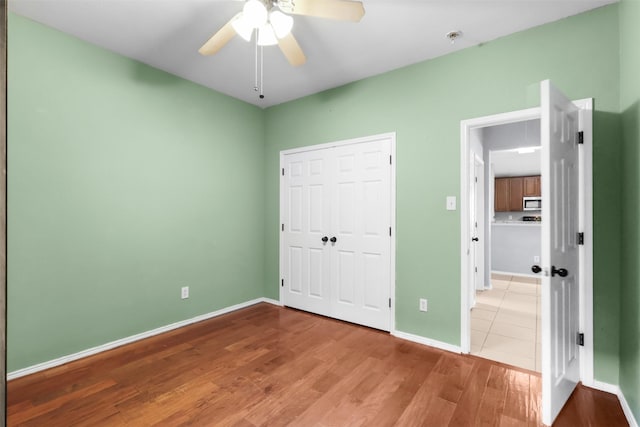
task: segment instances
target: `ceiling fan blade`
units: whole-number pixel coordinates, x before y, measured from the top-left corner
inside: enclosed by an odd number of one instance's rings
[[[231,23],[235,18],[235,17],[228,22],[217,32],[198,50],[200,54],[205,55],[212,55],[216,53],[230,41],[236,34],[236,33]]]
[[[362,2],[358,1],[342,0],[294,0],[290,13],[294,14],[318,17],[339,20],[358,22],[364,16],[365,12]]]
[[[306,61],[306,57],[297,41],[291,33],[289,33],[284,37],[278,40],[278,44],[281,50],[289,62],[293,66],[298,66],[303,65]]]

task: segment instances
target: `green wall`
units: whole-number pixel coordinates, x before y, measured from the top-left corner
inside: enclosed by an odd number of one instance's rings
[[[595,290],[595,366],[597,379],[618,384],[618,372],[620,253],[619,209],[620,205],[619,146],[619,55],[618,8],[614,5],[500,39],[496,41],[421,63],[268,109],[266,113],[266,296],[278,297],[278,166],[280,150],[391,131],[397,132],[397,219],[396,326],[399,330],[458,345],[460,341],[460,212],[445,211],[445,196],[460,193],[459,134],[460,120],[531,107],[537,103],[537,84],[548,77],[572,99],[592,97],[596,99],[594,154]],[[429,313],[418,312],[418,297],[429,298]]]
[[[257,297],[278,298],[278,159],[279,150],[391,131],[397,131],[397,246],[396,325],[399,330],[458,345],[460,329],[459,213],[443,209],[446,195],[459,195],[459,120],[536,106],[539,81],[549,78],[573,99],[595,97],[594,184],[594,295],[596,379],[611,383],[638,370],[638,226],[638,103],[638,57],[632,41],[638,39],[636,1],[625,0],[620,9],[613,5],[262,111],[257,108],[90,45],[17,16],[10,15],[9,78],[9,371],[31,365]],[[620,341],[621,226],[622,170],[629,185],[624,187],[626,223],[637,236],[625,239],[625,280],[633,279],[623,287],[622,317],[636,322],[623,327],[623,338],[636,336],[635,347]],[[637,398],[639,381],[623,381],[624,391]],[[625,127],[624,148],[635,154],[622,160],[621,105]],[[431,299],[428,314],[416,310],[419,296]],[[191,299],[179,300],[179,287],[191,286]],[[620,69],[619,47],[629,56]],[[620,85],[632,95],[620,97]]]
[[[640,420],[640,235],[640,228],[638,224],[640,216],[640,50],[637,45],[640,40],[640,2],[636,0],[623,0],[620,5],[620,33],[621,55],[620,109],[622,116],[624,143],[622,151],[624,155],[623,170],[623,196],[624,201],[622,219],[622,249],[623,259],[620,360],[620,386],[634,414],[636,420]]]
[[[8,370],[11,371],[215,310],[263,296],[264,252],[263,195],[263,110],[109,52],[12,14],[9,23],[9,165]],[[180,300],[180,286],[190,286],[191,298]]]

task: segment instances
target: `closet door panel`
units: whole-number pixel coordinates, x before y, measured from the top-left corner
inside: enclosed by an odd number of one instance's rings
[[[331,315],[330,304],[330,273],[328,244],[321,240],[330,230],[330,182],[328,178],[330,171],[330,158],[325,150],[312,151],[292,154],[285,156],[285,172],[284,199],[285,219],[283,237],[285,243],[283,264],[284,270],[284,303],[289,306],[326,315]]]
[[[355,252],[346,250],[337,250],[337,262],[336,269],[338,281],[337,285],[337,303],[345,305],[352,306],[356,303],[356,283],[355,270],[356,256]]]
[[[359,229],[357,214],[359,201],[360,184],[357,178],[358,164],[359,159],[349,146],[333,150],[335,157],[335,170],[333,175],[335,192],[332,199],[333,215],[333,229],[332,236],[338,240],[332,243],[332,263],[335,267],[332,271],[332,283],[336,297],[334,301],[334,316],[346,320],[353,320],[347,313],[358,304],[359,297],[357,293],[360,287],[359,278],[356,273],[360,271],[359,262],[360,255],[357,250]]]
[[[332,286],[337,296],[332,307],[335,317],[345,320],[381,329],[390,330],[390,321],[388,300],[390,296],[390,184],[391,170],[389,162],[390,150],[389,140],[337,147],[335,151],[336,161],[335,186],[337,190],[333,198],[333,227],[336,231],[332,263],[341,267],[332,271]]]

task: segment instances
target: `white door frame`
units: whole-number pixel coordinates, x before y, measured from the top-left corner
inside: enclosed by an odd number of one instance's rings
[[[475,293],[478,288],[478,283],[477,279],[481,276],[482,286],[484,290],[484,258],[480,266],[480,276],[474,269],[479,267],[477,262],[478,253],[484,254],[484,179],[484,161],[477,153],[472,150],[470,152],[468,168],[470,172],[468,176],[470,180],[468,197],[470,209],[468,219],[478,221],[478,211],[482,211],[480,225],[475,227],[477,229],[475,235],[480,241],[475,244],[470,244],[469,260],[471,264],[468,273],[470,274],[469,279],[469,285],[467,289],[469,301],[468,302],[470,307],[474,307],[476,302],[475,299]],[[478,185],[482,185],[483,189],[482,193],[483,195],[482,205],[483,209],[478,209]],[[482,180],[479,182],[475,182],[476,170],[479,165],[482,169]],[[470,225],[470,235],[473,235],[473,225]],[[470,200],[473,199],[473,204]]]
[[[580,374],[582,384],[594,387],[593,328],[593,200],[592,177],[592,146],[593,138],[592,121],[593,99],[584,99],[573,102],[580,110],[580,120],[584,135],[584,143],[580,155],[579,195],[580,199],[580,228],[584,233],[584,246],[580,246],[580,269],[579,280],[580,296],[579,300],[580,310],[580,329],[584,334],[584,346],[580,348],[581,367]],[[537,119],[541,116],[540,107],[465,120],[461,121],[461,147],[460,151],[461,189],[461,207],[460,216],[461,232],[460,251],[461,263],[461,349],[463,353],[470,353],[470,303],[468,295],[470,271],[472,264],[469,258],[469,247],[471,239],[469,219],[469,184],[470,132],[474,129]]]
[[[397,234],[396,219],[396,132],[390,132],[375,135],[301,147],[280,151],[280,163],[279,174],[282,179],[281,171],[284,167],[286,155],[329,148],[385,140],[390,140],[391,163],[390,192],[390,220],[392,229],[392,233],[390,241],[390,294],[391,299],[390,316],[390,331],[392,334],[395,330],[396,264],[396,238]],[[283,239],[281,226],[284,222],[285,214],[284,198],[283,196],[285,189],[284,184],[284,180],[280,179],[279,192],[280,190],[278,234],[279,232],[279,277],[278,281],[279,295],[279,301],[280,305],[284,305],[284,299],[282,283],[281,281],[284,276],[284,252],[285,248]]]

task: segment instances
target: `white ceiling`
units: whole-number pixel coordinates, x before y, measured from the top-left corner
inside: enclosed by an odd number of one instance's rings
[[[267,107],[432,58],[608,4],[615,0],[363,0],[366,13],[361,23],[339,22],[296,15],[293,32],[307,56],[308,62],[299,68],[290,67],[277,46],[264,48],[264,99],[260,100],[254,90],[254,53],[252,45],[236,37],[216,55],[205,58],[196,52],[204,42],[243,7],[239,0],[9,0],[10,10],[89,42],[258,106]],[[452,46],[444,35],[451,30],[461,30],[464,36]]]

